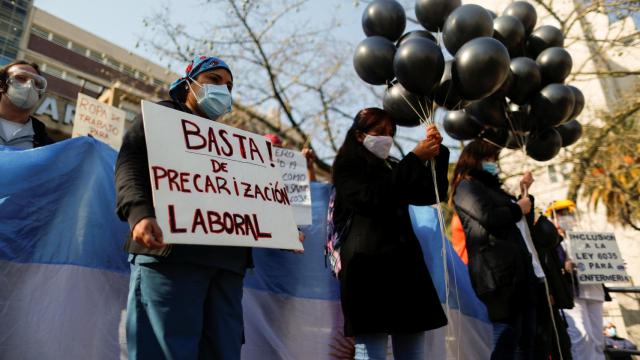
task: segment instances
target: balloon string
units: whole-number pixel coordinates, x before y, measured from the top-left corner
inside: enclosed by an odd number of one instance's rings
[[[524,141],[524,137],[520,138],[520,137],[516,131],[515,126],[514,126],[510,115],[506,109],[505,109],[504,113],[508,123],[515,138],[517,143],[518,147],[524,151],[525,146]],[[525,155],[526,157],[526,152]]]

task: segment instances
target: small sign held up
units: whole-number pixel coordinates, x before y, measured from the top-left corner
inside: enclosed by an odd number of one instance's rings
[[[283,148],[274,148],[276,158],[278,167],[282,175],[282,180],[286,186],[290,201],[293,207],[294,217],[297,225],[311,225],[312,221],[311,193],[309,180],[307,172],[306,159],[301,152],[291,150]]]
[[[629,282],[630,280],[625,270],[625,266],[616,241],[615,234],[611,233],[585,232],[567,232],[567,238],[571,255],[578,270],[578,279],[581,284],[594,284],[618,282]]]
[[[122,110],[101,102],[84,94],[79,93],[76,105],[72,137],[85,136],[90,136],[99,140],[109,145],[116,150],[119,150],[122,143],[126,113]]]

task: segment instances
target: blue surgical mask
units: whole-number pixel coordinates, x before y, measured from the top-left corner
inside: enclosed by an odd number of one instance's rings
[[[198,92],[194,92],[196,97],[199,109],[211,119],[214,120],[220,116],[231,111],[232,99],[231,93],[226,85],[206,84],[201,84],[192,79],[200,88]],[[193,92],[190,84],[189,86]]]
[[[617,333],[617,332],[615,327],[611,327],[606,329],[606,333],[608,337],[616,337]]]
[[[497,176],[499,173],[499,169],[497,163],[493,162],[488,162],[484,161],[483,160],[482,165],[483,170],[495,176]]]

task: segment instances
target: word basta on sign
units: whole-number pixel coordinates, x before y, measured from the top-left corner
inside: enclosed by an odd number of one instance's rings
[[[276,166],[276,161],[271,143],[262,136],[142,100],[142,108],[153,197],[157,220],[163,231],[166,242],[172,244],[190,244],[259,247],[302,250],[286,187]]]

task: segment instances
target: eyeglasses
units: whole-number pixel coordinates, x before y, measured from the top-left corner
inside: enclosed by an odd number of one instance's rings
[[[32,73],[27,71],[19,70],[18,71],[10,73],[7,82],[8,85],[23,87],[28,86],[30,82],[33,87],[37,92],[41,93],[45,91],[47,84],[47,82],[45,78],[37,74]]]

